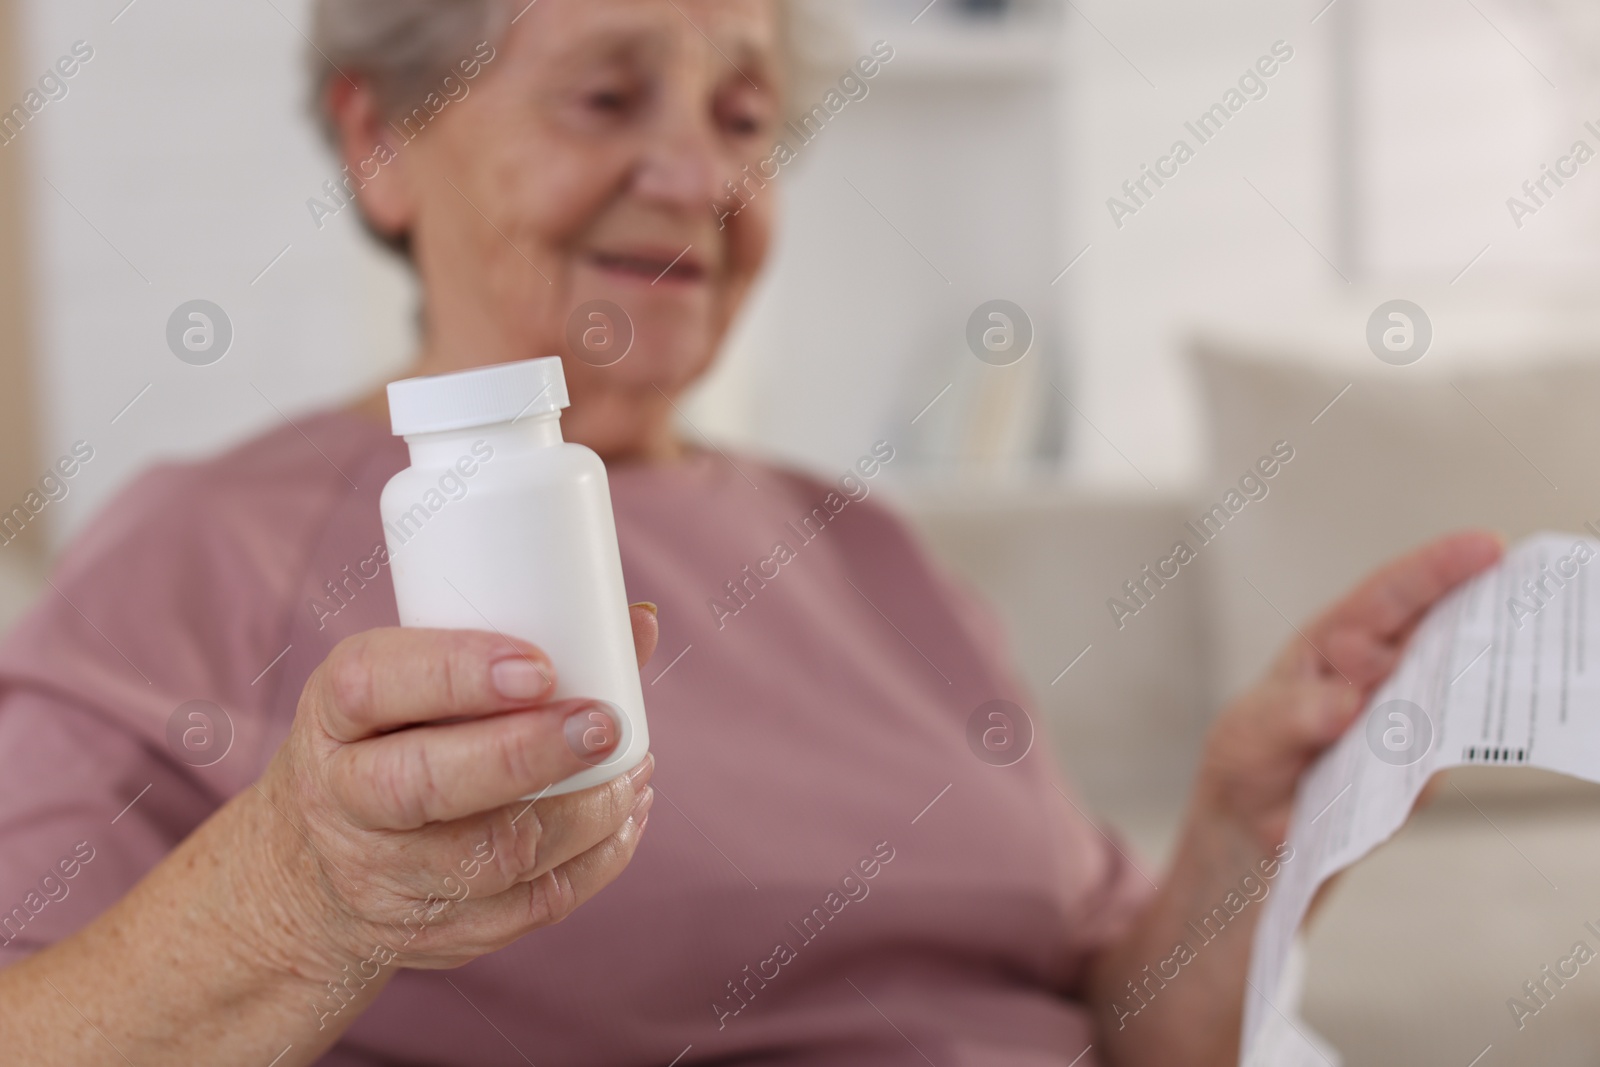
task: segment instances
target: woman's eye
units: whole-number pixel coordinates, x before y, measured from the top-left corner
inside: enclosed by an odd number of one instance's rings
[[[749,137],[761,134],[767,130],[770,124],[769,110],[761,100],[754,98],[754,94],[740,93],[719,101],[716,110],[721,126],[733,137]]]
[[[587,104],[593,109],[610,113],[620,113],[626,110],[630,102],[629,96],[626,91],[618,89],[604,89],[590,92],[586,99]]]

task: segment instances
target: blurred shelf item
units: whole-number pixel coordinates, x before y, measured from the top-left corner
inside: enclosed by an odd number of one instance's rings
[[[868,3],[861,17],[862,31],[868,40],[887,40],[897,49],[897,58],[885,72],[898,80],[931,81],[1047,81],[1056,75],[1064,54],[1059,46],[1060,18],[1054,4],[1008,2],[976,4],[959,0],[939,0],[924,9],[923,0]]]
[[[1058,468],[1065,441],[1063,402],[1052,384],[1070,380],[1060,293],[1052,284],[1072,255],[1060,240],[1063,172],[1059,70],[1051,44],[1060,38],[1061,9],[1054,3],[1011,3],[977,15],[959,0],[862,0],[855,23],[857,49],[884,40],[895,50],[860,98],[842,109],[792,172],[785,195],[788,220],[757,304],[741,325],[751,353],[740,397],[725,393],[721,409],[743,418],[748,444],[828,470],[849,464],[875,439],[891,440],[899,455],[895,467],[930,467],[1004,480],[1042,464]],[[1011,363],[997,362],[986,338],[995,330],[1028,345]],[[712,418],[699,423],[714,437],[720,425]]]

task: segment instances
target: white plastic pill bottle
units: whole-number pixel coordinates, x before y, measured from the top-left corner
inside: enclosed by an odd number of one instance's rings
[[[547,357],[395,382],[387,386],[392,428],[409,446],[411,466],[388,481],[379,502],[401,625],[497,632],[531,642],[546,651],[557,675],[554,699],[587,698],[607,701],[616,708],[621,734],[609,755],[590,757],[593,766],[538,794],[564,794],[616,778],[638,764],[648,752],[649,737],[606,472],[601,459],[587,447],[562,441],[559,412],[569,404],[560,357]]]

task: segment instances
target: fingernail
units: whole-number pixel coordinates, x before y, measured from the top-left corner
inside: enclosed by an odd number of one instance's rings
[[[646,601],[638,602],[631,606],[641,607],[648,611],[654,616],[659,616],[659,609],[657,604],[653,602]]]
[[[621,734],[621,710],[606,701],[593,701],[582,706],[568,716],[563,725],[563,733],[571,751],[582,761],[591,766],[602,763],[617,743]]]
[[[654,789],[647,786],[643,792],[637,797],[630,814],[629,818],[637,824],[642,829],[654,800]]]
[[[521,656],[502,660],[491,666],[491,680],[496,690],[506,699],[519,700],[536,698],[544,694],[550,687],[550,677],[544,667],[529,657]]]
[[[647,753],[645,758],[627,773],[626,777],[630,785],[637,790],[643,786],[652,777],[655,764],[653,753]]]

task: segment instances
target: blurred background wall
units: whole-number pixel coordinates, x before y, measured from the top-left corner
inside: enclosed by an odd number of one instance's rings
[[[1574,0],[1224,0],[1200,6],[1169,0],[861,0],[839,68],[877,39],[897,56],[791,171],[778,255],[716,373],[687,408],[695,427],[720,440],[835,474],[881,438],[896,444],[890,489],[950,566],[993,598],[1006,619],[1055,757],[1156,865],[1171,842],[1206,723],[1311,613],[1379,561],[1456,524],[1485,524],[1515,535],[1599,518],[1600,160],[1531,198],[1524,190],[1582,142],[1600,152],[1600,9]],[[404,272],[366,243],[349,211],[316,225],[305,203],[338,171],[305,117],[305,1],[11,0],[0,11],[0,104],[8,106],[75,45],[94,55],[0,152],[0,499],[9,504],[78,439],[97,456],[24,538],[0,550],[0,620],[42,588],[39,569],[137,470],[162,459],[203,455],[376,382],[404,364],[415,298]],[[1343,884],[1314,932],[1308,1012],[1354,1063],[1466,1063],[1494,1044],[1490,1062],[1593,1063],[1600,1049],[1600,986],[1567,995],[1526,1034],[1506,1028],[1503,1000],[1566,947],[1600,892],[1594,790],[1510,773],[1458,779],[1458,788]],[[1180,578],[1120,628],[1106,604],[1277,441],[1297,457]],[[173,309],[194,298],[216,302],[235,331],[229,355],[206,368],[175,360],[164,337]],[[1035,334],[1028,356],[1003,368],[975,359],[965,329],[978,304],[996,298],[1021,306]],[[1367,345],[1367,321],[1379,305],[1400,297],[1423,307],[1434,336],[1421,361],[1391,367]],[[1274,73],[1204,142],[1189,128],[1267,55]],[[1181,138],[1195,150],[1160,186],[1144,176]],[[1508,197],[1538,208],[1515,218]]]

